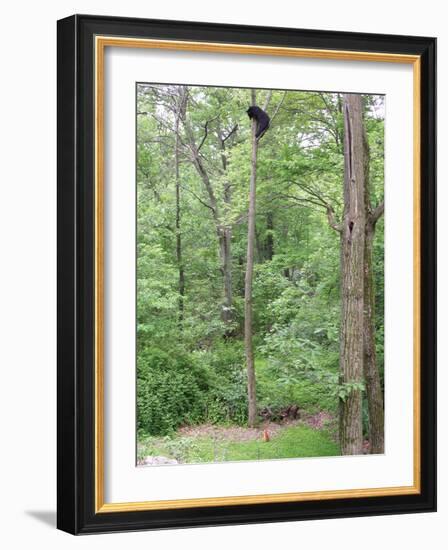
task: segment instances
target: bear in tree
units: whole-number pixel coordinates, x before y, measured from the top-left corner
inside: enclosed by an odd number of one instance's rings
[[[255,105],[248,108],[247,111],[249,118],[257,120],[257,128],[255,136],[258,140],[261,138],[269,127],[270,122],[270,118],[266,112],[259,107]]]

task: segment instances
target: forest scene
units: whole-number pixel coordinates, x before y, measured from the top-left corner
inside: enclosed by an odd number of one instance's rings
[[[379,95],[138,83],[136,89],[137,239],[137,464],[143,466],[212,462],[277,459],[384,453],[384,96]]]

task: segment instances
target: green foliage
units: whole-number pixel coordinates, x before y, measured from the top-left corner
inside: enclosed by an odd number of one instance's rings
[[[139,351],[137,366],[137,407],[138,429],[148,434],[159,434],[168,433],[184,423],[195,423],[204,416],[204,398],[208,385],[206,372],[185,356],[178,354],[176,356],[170,355],[158,349],[150,348]]]
[[[247,419],[246,374],[241,344],[234,345],[230,344],[217,344],[213,351],[197,351],[186,355],[177,349],[174,353],[168,353],[156,348],[147,348],[139,351],[137,365],[137,404],[138,428],[143,434],[156,435],[169,433],[182,425],[203,422],[222,423],[229,422],[244,423]]]
[[[242,425],[247,419],[247,396],[246,383],[247,377],[245,367],[243,349],[241,343],[227,343],[217,342],[212,351],[195,353],[195,357],[208,374],[209,391],[207,396],[204,420],[212,423],[235,422]]]
[[[248,185],[250,174],[250,122],[245,111],[250,103],[250,90],[193,86],[188,88],[188,97],[179,124],[178,171],[176,165],[175,115],[181,87],[172,85],[139,85],[137,89],[137,382],[137,415],[140,436],[168,436],[164,443],[168,456],[213,457],[213,444],[170,437],[179,426],[198,423],[243,424],[247,421],[247,382],[243,343],[245,270],[246,266]],[[274,120],[259,144],[257,167],[257,204],[255,262],[253,285],[253,334],[255,346],[258,408],[283,408],[295,403],[305,412],[329,411],[336,415],[340,398],[345,400],[352,390],[363,390],[362,385],[339,383],[340,263],[339,235],[329,227],[325,204],[331,204],[338,220],[343,210],[343,124],[340,94],[332,93],[257,90],[257,101],[261,106],[271,94],[267,110]],[[384,142],[383,97],[365,96],[366,131],[370,149],[371,202],[375,207],[384,196]],[[378,221],[373,253],[376,308],[376,352],[382,379],[384,367],[384,222]],[[218,236],[223,227],[231,231],[232,322],[227,325],[221,318],[223,299],[223,268]],[[208,179],[209,189],[192,157],[191,139],[196,144]],[[181,267],[185,282],[185,293],[180,301],[179,278]],[[177,237],[181,235],[182,265],[178,264]],[[227,449],[228,456],[244,456],[244,451]],[[176,181],[179,187],[179,205],[176,198]]]

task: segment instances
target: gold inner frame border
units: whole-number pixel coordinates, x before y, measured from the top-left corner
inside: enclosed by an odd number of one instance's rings
[[[421,274],[420,256],[421,246],[420,187],[421,146],[420,141],[421,107],[420,91],[421,87],[421,56],[399,54],[268,46],[134,38],[111,36],[96,36],[94,43],[95,75],[95,173],[94,177],[95,191],[95,248],[95,289],[95,354],[94,358],[95,382],[95,458],[94,462],[95,494],[95,513],[122,512],[269,503],[293,502],[402,495],[421,494],[421,425],[420,420],[421,398],[420,378],[421,370],[420,345],[421,288],[420,284]],[[392,487],[251,495],[185,499],[111,503],[104,502],[104,283],[104,56],[106,47],[136,48],[275,56],[336,60],[398,63],[413,64],[413,299],[414,303],[413,342],[413,455],[414,460],[413,485]]]

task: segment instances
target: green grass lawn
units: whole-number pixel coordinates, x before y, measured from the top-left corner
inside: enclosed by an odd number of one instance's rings
[[[285,428],[267,443],[261,439],[245,441],[229,441],[214,437],[188,437],[177,435],[161,438],[149,438],[139,443],[138,457],[143,457],[149,455],[166,457],[175,459],[182,463],[214,462],[229,461],[276,459],[331,456],[336,456],[340,454],[338,444],[334,442],[329,432],[325,430],[316,430],[304,425],[296,425]]]

